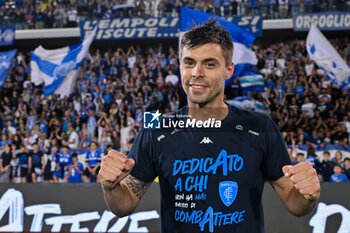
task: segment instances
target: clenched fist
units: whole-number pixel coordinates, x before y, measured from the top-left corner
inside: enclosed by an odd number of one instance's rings
[[[110,190],[112,189],[129,174],[134,166],[135,162],[133,159],[128,158],[123,154],[114,150],[109,150],[108,155],[103,157],[103,161],[99,173],[100,181],[104,189]]]
[[[294,186],[304,197],[305,198],[309,200],[314,200],[318,198],[320,194],[320,184],[316,171],[310,162],[301,162],[294,166],[290,165],[285,166],[282,168],[284,175],[288,178],[293,182]]]

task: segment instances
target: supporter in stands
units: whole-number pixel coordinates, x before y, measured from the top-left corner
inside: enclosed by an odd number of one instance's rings
[[[100,166],[102,157],[100,149],[98,148],[98,144],[96,141],[92,141],[90,148],[86,154],[85,161],[85,167],[86,167],[83,174],[83,178],[84,182],[95,181],[93,182],[97,181],[97,175],[100,169]]]
[[[344,161],[344,167],[343,171],[344,169],[344,174],[346,175],[349,180],[350,180],[350,158],[345,158]]]
[[[330,158],[330,152],[328,151],[324,151],[323,154],[323,159],[321,164],[320,165],[320,173],[322,177],[322,181],[329,182],[330,180],[330,178],[333,173],[333,169],[335,164]]]
[[[310,146],[307,151],[307,158],[304,160],[307,161],[311,162],[314,168],[319,174],[320,164],[321,164],[319,160],[319,158],[316,153],[314,148],[311,146]]]
[[[60,151],[58,158],[59,170],[60,171],[53,175],[58,175],[58,182],[59,181],[60,181],[59,179],[64,179],[65,175],[65,171],[67,170],[67,166],[72,162],[71,154],[69,151],[69,147],[67,146],[62,146],[61,153]]]
[[[28,155],[27,150],[24,144],[23,143],[20,147],[20,150],[17,154],[13,149],[12,153],[15,153],[15,155],[12,157],[18,160],[16,164],[18,165],[12,169],[14,169],[14,180],[13,178],[14,183],[27,183],[28,167],[29,166],[28,161]]]
[[[40,182],[42,177],[45,165],[45,161],[43,153],[40,150],[39,152],[39,147],[37,143],[34,143],[33,145],[33,149],[29,154],[29,168],[31,176],[31,180],[33,184],[34,183]]]
[[[69,10],[67,12],[67,27],[76,27],[77,25],[78,13],[75,7],[73,6],[71,6]]]
[[[65,175],[65,182],[74,183],[81,183],[82,181],[82,176],[84,168],[83,167],[82,162],[81,164],[78,160],[78,157],[76,153],[73,153],[72,156],[72,163],[68,165],[67,170],[66,168],[67,175]]]
[[[333,144],[338,144],[343,145],[346,149],[348,148],[349,140],[349,133],[347,133],[346,127],[342,124],[338,124],[333,132],[332,136],[331,137]]]
[[[346,175],[342,173],[342,166],[338,164],[335,164],[333,169],[334,173],[331,177],[331,182],[349,182],[349,180]]]
[[[297,153],[296,157],[296,161],[292,163],[294,164],[292,165],[296,165],[297,164],[305,161],[305,157],[304,153],[298,152],[300,153]]]
[[[78,135],[75,131],[74,128],[73,123],[69,122],[68,125],[69,135],[69,139],[67,140],[63,140],[62,143],[65,146],[69,146],[67,147],[71,150],[76,150],[78,149],[79,139]]]
[[[5,144],[4,147],[4,152],[2,152],[0,160],[0,183],[9,183],[10,181],[11,169],[11,165],[12,155],[11,148],[9,144]]]
[[[54,18],[55,18],[55,22],[54,27],[57,28],[62,28],[66,19],[67,15],[66,14],[65,7],[63,5],[59,4],[57,4],[53,12]]]
[[[343,167],[344,163],[343,159],[343,155],[341,151],[336,151],[334,158],[331,160],[336,164],[338,164]]]
[[[47,159],[46,164],[44,171],[44,181],[47,182],[56,182],[57,180],[57,176],[55,181],[54,174],[55,170],[57,169],[58,163],[58,156],[59,158],[58,148],[56,145],[52,145],[51,149],[49,148],[46,149],[46,155]]]
[[[4,150],[6,144],[11,144],[11,140],[8,138],[7,133],[5,133],[3,132],[1,137],[0,144],[0,151]]]

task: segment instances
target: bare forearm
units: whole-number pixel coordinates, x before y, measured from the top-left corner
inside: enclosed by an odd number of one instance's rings
[[[103,188],[105,202],[106,202],[108,207],[113,213],[119,217],[122,217],[128,215],[132,213],[136,207],[139,200],[138,199],[135,195],[130,192],[132,192],[129,187],[125,184],[123,183],[119,183],[121,184],[118,184],[112,189],[111,190],[102,186],[102,190]]]
[[[130,175],[128,175],[119,183],[111,189],[101,186],[103,187],[105,200],[109,208],[112,212],[118,216],[124,216],[132,213],[135,209],[140,200],[151,184],[152,183],[146,183],[139,180]]]
[[[298,190],[294,189],[292,189],[286,202],[285,203],[286,207],[293,215],[298,216],[302,216],[306,215],[312,211],[315,207],[318,199],[312,199],[310,200],[305,198],[304,195],[300,194]]]

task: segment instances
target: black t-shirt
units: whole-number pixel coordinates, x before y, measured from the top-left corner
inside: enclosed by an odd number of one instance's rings
[[[260,232],[264,232],[262,197],[263,188],[265,180],[276,180],[283,176],[282,167],[291,163],[285,145],[277,127],[267,115],[239,109],[230,105],[228,116],[223,120],[220,128],[184,128],[176,130],[172,129],[142,129],[138,135],[129,154],[136,162],[131,174],[138,179],[145,182],[152,182],[158,175],[161,191],[161,225],[162,232]],[[176,114],[187,114],[187,107],[179,110]]]
[[[12,154],[10,151],[9,153],[3,152],[1,156],[2,162],[2,167],[4,167],[10,164],[12,158]]]
[[[29,158],[30,156],[32,160],[31,163],[32,167],[42,167],[41,159],[43,155],[44,154],[40,151],[36,152],[33,151],[29,153]]]
[[[330,178],[333,173],[334,163],[333,161],[322,161],[320,168],[320,173],[321,173],[323,177],[325,182],[330,182]]]

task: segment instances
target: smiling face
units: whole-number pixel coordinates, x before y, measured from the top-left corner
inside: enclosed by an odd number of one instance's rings
[[[226,67],[224,56],[220,44],[208,43],[207,44],[201,45],[191,48],[183,47],[180,66],[183,88],[187,95],[189,102],[189,106],[204,107],[202,106],[215,107],[221,107],[223,104],[225,80],[232,76],[234,67],[232,62]]]

